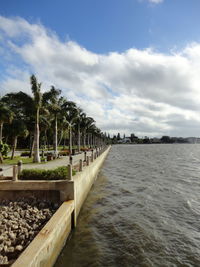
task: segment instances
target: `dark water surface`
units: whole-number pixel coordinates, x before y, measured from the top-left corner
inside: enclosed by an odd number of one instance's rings
[[[163,267],[168,266],[200,266],[200,145],[117,145],[113,146],[93,187],[83,207],[78,220],[78,224],[69,241],[62,252],[55,266],[57,267],[64,266],[82,267],[87,266],[140,266],[144,267],[157,266]]]

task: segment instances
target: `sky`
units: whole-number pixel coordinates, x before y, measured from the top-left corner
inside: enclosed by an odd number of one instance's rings
[[[43,92],[49,90],[51,85],[62,90],[62,94],[70,100],[74,101],[86,111],[87,115],[94,118],[98,127],[104,132],[115,134],[119,133],[129,135],[133,133],[139,136],[160,137],[164,135],[189,137],[190,136],[200,137],[200,36],[199,32],[200,24],[200,0],[194,0],[56,0],[16,0],[0,0],[0,97],[7,93],[20,90],[31,94],[30,85],[30,75],[35,74],[42,86]]]

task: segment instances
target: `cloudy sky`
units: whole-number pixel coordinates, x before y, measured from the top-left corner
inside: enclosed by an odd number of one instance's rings
[[[28,1],[24,0],[1,0],[0,17],[0,97],[8,92],[21,90],[30,93],[29,77],[33,72],[42,83],[43,91],[48,90],[51,85],[61,89],[64,95],[69,99],[74,101],[96,120],[96,125],[106,132],[126,134],[134,133],[140,137],[145,136],[158,137],[163,135],[178,136],[200,136],[200,36],[199,32],[200,20],[200,0],[67,0],[59,0],[55,1],[43,0]]]

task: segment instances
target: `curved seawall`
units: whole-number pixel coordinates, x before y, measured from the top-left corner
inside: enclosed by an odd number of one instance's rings
[[[63,203],[46,225],[43,228],[15,262],[12,266],[15,267],[19,267],[24,266],[28,267],[47,266],[53,266],[69,235],[72,229],[75,227],[77,218],[83,203],[86,199],[87,195],[91,188],[103,163],[111,147],[109,147],[104,151],[92,162],[87,166],[83,168],[83,171],[78,173],[74,176],[72,181],[59,183],[59,181],[46,182],[50,185],[45,184],[44,188],[40,187],[41,188],[37,190],[47,190],[47,188],[51,188],[52,192],[59,192],[60,196],[60,199]],[[12,191],[20,190],[20,181],[12,184]],[[30,186],[30,188],[34,183],[32,180]],[[28,187],[28,180],[26,183],[26,187]],[[22,186],[24,186],[24,182],[22,182]],[[53,184],[50,186],[51,182]],[[38,181],[37,184],[38,187]]]

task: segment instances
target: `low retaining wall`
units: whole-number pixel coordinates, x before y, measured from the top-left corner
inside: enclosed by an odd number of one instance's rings
[[[61,180],[49,181],[44,180],[42,181],[21,181],[9,181],[4,180],[0,181],[0,200],[5,199],[5,198],[14,201],[18,198],[23,197],[29,197],[33,195],[36,197],[49,200],[52,202],[61,202],[74,199],[74,182],[72,181],[59,181]]]
[[[74,200],[70,201],[64,202],[61,206],[49,221],[43,228],[29,245],[11,267],[23,267],[21,266],[32,267],[53,266],[53,265],[65,243],[68,236],[71,231],[72,227],[72,216],[74,208]]]
[[[0,181],[0,200],[4,195],[4,199],[9,192],[11,200],[16,197],[16,194],[22,192],[36,192],[36,194],[40,194],[44,192],[51,194],[59,193],[59,201],[64,202],[49,221],[43,228],[15,262],[11,267],[20,267],[24,266],[29,267],[46,267],[53,266],[71,231],[75,227],[78,215],[82,205],[95,180],[99,170],[105,159],[111,147],[108,147],[104,152],[80,172],[73,176],[73,181],[19,181],[15,182],[11,181]],[[53,197],[57,200],[57,195]]]

